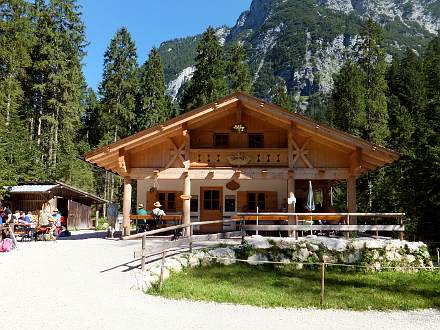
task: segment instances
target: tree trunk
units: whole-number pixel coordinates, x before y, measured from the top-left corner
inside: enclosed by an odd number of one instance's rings
[[[57,156],[58,140],[59,122],[59,110],[58,106],[56,110],[55,125],[54,130],[55,130],[54,134],[54,138],[53,157],[53,166],[54,170],[56,169],[57,165]]]
[[[8,99],[6,109],[6,119],[5,126],[8,127],[9,127],[10,121],[10,115],[11,99],[11,95],[9,91],[8,93],[8,97],[7,97]]]

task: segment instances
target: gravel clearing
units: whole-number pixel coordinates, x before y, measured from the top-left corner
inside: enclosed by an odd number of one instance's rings
[[[60,240],[56,242],[31,242],[19,243],[19,249],[12,252],[0,254],[0,265],[2,284],[2,320],[0,328],[5,329],[188,329],[373,329],[440,329],[440,312],[436,310],[426,310],[410,312],[357,312],[334,310],[300,309],[266,309],[247,306],[185,301],[174,301],[147,295],[131,288],[133,284],[133,269],[139,265],[139,261],[133,261],[133,251],[140,248],[140,241],[117,241],[101,239],[92,234],[81,233],[68,240]]]

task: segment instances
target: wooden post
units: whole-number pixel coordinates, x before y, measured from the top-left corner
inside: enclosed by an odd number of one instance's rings
[[[124,179],[123,200],[123,231],[121,235],[126,236],[130,235],[130,230],[131,228],[130,223],[131,201],[132,188],[131,179],[130,177],[125,177]]]
[[[404,233],[405,232],[401,231],[399,237],[400,235],[400,240],[403,240],[404,238]],[[400,225],[403,226],[403,217],[400,217]]]
[[[356,194],[356,177],[354,176],[349,176],[347,179],[347,209],[349,213],[356,213],[357,211]],[[350,216],[352,217],[348,217],[348,222],[354,225],[358,224],[357,223],[357,220],[355,216]],[[348,232],[348,237],[350,237],[350,232]]]
[[[357,212],[356,193],[356,177],[354,176],[349,176],[347,180],[347,209],[349,213],[355,213]],[[356,223],[357,225],[357,220],[355,216],[351,218],[351,223],[355,225]]]
[[[99,210],[97,209],[95,213],[95,220],[96,218],[95,228],[98,227],[99,219]]]
[[[183,224],[190,225],[191,222],[190,217],[190,198],[183,200]],[[190,177],[188,172],[185,172],[184,175],[185,176],[184,181],[184,195],[189,196],[191,196],[191,182]],[[190,227],[185,227],[184,232],[186,237],[190,236],[190,232],[189,231]]]
[[[321,266],[321,287],[320,300],[320,304],[323,305],[324,300],[325,282],[325,263],[322,263]]]
[[[163,251],[162,252],[161,267],[159,283],[159,288],[161,288],[164,280],[164,271],[165,255],[165,250]]]
[[[145,254],[146,240],[146,236],[145,234],[142,238],[142,251],[141,264],[141,268],[143,272],[145,269]]]
[[[295,194],[295,179],[293,170],[289,170],[288,173],[287,196],[290,197],[292,192],[294,196]],[[296,217],[292,216],[288,216],[288,225],[297,224],[297,222]],[[288,204],[288,212],[290,213],[294,213],[295,211],[295,204]],[[294,231],[290,231],[288,232],[288,236],[293,236],[297,237],[297,232],[296,230]]]
[[[190,240],[189,243],[189,252],[192,253],[193,247],[192,234],[193,236],[193,227],[191,226],[187,228],[189,231]]]
[[[295,215],[294,225],[298,225],[298,215]],[[296,229],[294,232],[295,239],[298,239],[298,232]]]

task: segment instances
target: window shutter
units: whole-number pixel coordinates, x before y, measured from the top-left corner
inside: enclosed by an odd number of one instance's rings
[[[237,194],[237,212],[246,212],[248,207],[247,196],[247,192],[245,191],[238,191]]]
[[[184,194],[183,193],[182,191],[174,193],[176,194],[176,211],[179,212],[183,212],[183,200],[179,197]]]
[[[277,192],[275,191],[269,191],[265,193],[266,201],[266,207],[267,211],[271,212],[278,211],[278,205]]]

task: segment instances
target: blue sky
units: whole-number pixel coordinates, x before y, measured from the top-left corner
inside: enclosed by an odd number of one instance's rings
[[[82,7],[83,19],[86,25],[86,32],[89,45],[86,50],[87,54],[84,65],[84,71],[87,82],[95,91],[102,77],[103,55],[110,41],[117,29],[123,26],[127,27],[136,43],[140,63],[144,62],[152,46],[159,46],[161,42],[175,38],[189,36],[203,32],[210,25],[217,27],[223,25],[233,26],[241,12],[249,8],[251,0],[122,0],[105,0],[101,1],[93,0],[78,0]]]

